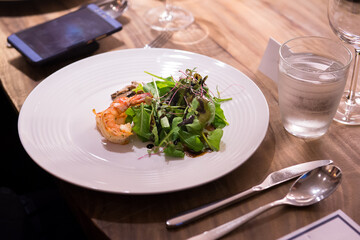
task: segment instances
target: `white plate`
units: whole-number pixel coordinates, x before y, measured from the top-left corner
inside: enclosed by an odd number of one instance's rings
[[[201,55],[184,51],[165,49],[130,49],[101,54],[78,61],[54,73],[38,85],[29,95],[21,109],[18,125],[19,133],[22,144],[33,160],[44,169],[59,178],[82,187],[114,193],[144,194],[170,192],[200,185],[221,177],[244,163],[256,150],[266,134],[269,118],[269,112],[266,100],[262,93],[252,80],[236,69],[220,61]],[[222,107],[230,125],[225,127],[220,151],[205,154],[196,158],[170,159],[158,155],[146,156],[146,143],[139,142],[135,136],[128,145],[123,146],[106,142],[96,128],[95,117],[92,109],[99,111],[106,109],[111,102],[110,94],[133,81],[150,82],[153,78],[143,72],[147,71],[165,77],[171,75],[176,76],[180,75],[179,70],[195,67],[202,76],[208,75],[207,84],[212,92],[216,94],[216,86],[221,93],[221,97],[233,97],[232,101],[224,103]]]

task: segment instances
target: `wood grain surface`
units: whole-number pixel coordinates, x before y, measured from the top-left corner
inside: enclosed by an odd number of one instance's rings
[[[360,225],[360,150],[360,126],[344,126],[333,121],[326,135],[316,140],[304,140],[289,135],[283,128],[280,117],[276,84],[257,70],[270,36],[281,43],[293,37],[309,35],[323,36],[336,39],[327,22],[327,0],[286,1],[258,0],[247,1],[233,0],[180,0],[172,2],[191,11],[196,21],[187,29],[177,32],[161,47],[186,50],[206,55],[224,62],[238,69],[250,77],[260,88],[268,101],[270,112],[270,120],[268,130],[264,140],[256,152],[244,164],[227,175],[210,183],[194,188],[177,192],[155,195],[136,196],[104,193],[83,188],[58,180],[64,195],[68,200],[90,239],[184,239],[210,229],[235,218],[271,201],[279,199],[287,193],[291,183],[287,183],[268,191],[250,198],[179,229],[167,229],[164,224],[167,219],[179,213],[204,204],[221,199],[247,189],[263,180],[266,175],[274,171],[294,164],[321,159],[332,159],[343,171],[343,182],[337,191],[329,198],[319,204],[305,208],[283,207],[273,209],[227,235],[224,239],[276,239],[340,209]],[[0,3],[0,75],[1,83],[18,111],[35,86],[52,73],[75,60],[68,61],[44,67],[35,67],[28,64],[15,49],[6,47],[6,38],[12,33],[65,14],[86,3],[86,1],[55,0],[49,1],[35,0],[17,3]],[[117,50],[142,47],[153,40],[160,33],[150,29],[142,19],[144,12],[150,8],[163,4],[163,1],[131,0],[131,5],[127,12],[118,19],[124,26],[123,30],[99,41],[100,47],[95,54]]]

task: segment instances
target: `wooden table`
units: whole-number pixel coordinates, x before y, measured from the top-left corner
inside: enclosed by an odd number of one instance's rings
[[[280,117],[276,84],[257,70],[270,36],[281,42],[297,36],[310,35],[320,35],[336,39],[327,22],[326,0],[305,0],[301,1],[271,0],[240,1],[234,0],[184,0],[173,2],[190,10],[195,15],[195,23],[185,30],[175,33],[163,47],[186,50],[206,55],[222,61],[238,69],[247,75],[260,87],[268,102],[270,110],[270,120],[268,130],[264,140],[258,149],[248,161],[226,176],[202,186],[173,193],[139,196],[112,194],[89,190],[60,181],[64,194],[81,222],[89,238],[108,239],[184,239],[224,223],[286,194],[291,183],[285,184],[220,211],[185,227],[173,230],[166,229],[165,220],[181,212],[237,193],[258,183],[270,172],[298,163],[320,159],[332,159],[343,171],[343,183],[334,194],[320,204],[304,208],[296,208],[286,207],[274,209],[255,219],[225,237],[227,239],[276,239],[340,209],[360,224],[360,193],[359,189],[360,177],[360,127],[343,125],[333,122],[328,132],[318,140],[308,141],[291,136],[283,129]],[[1,41],[0,68],[1,83],[18,111],[26,98],[36,85],[53,72],[72,62],[67,62],[43,68],[30,66],[14,49],[6,47],[6,37],[14,32],[62,15],[74,10],[86,2],[79,0],[57,0],[47,1],[36,0],[23,3],[0,3],[0,37]],[[95,53],[142,47],[156,37],[160,33],[149,29],[142,19],[145,10],[158,5],[163,2],[144,0],[132,0],[130,9],[118,20],[125,26],[122,31],[100,41],[101,48]]]

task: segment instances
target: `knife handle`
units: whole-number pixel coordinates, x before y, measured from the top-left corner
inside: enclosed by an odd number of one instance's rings
[[[262,190],[256,186],[247,190],[222,200],[191,210],[178,216],[168,220],[166,222],[167,227],[172,228],[181,226],[184,224],[199,218],[222,208],[245,198],[248,197],[256,192]]]

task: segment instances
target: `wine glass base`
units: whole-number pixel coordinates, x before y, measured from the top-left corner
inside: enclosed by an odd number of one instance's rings
[[[334,120],[340,123],[347,125],[360,125],[360,94],[358,93],[355,94],[355,100],[352,104],[348,101],[347,97],[349,93],[345,92],[342,97],[336,114],[335,115]]]
[[[144,16],[145,23],[155,30],[160,31],[176,31],[184,29],[193,23],[194,19],[193,15],[188,11],[182,8],[175,6],[167,6],[167,8],[161,7],[153,8],[146,12]]]

